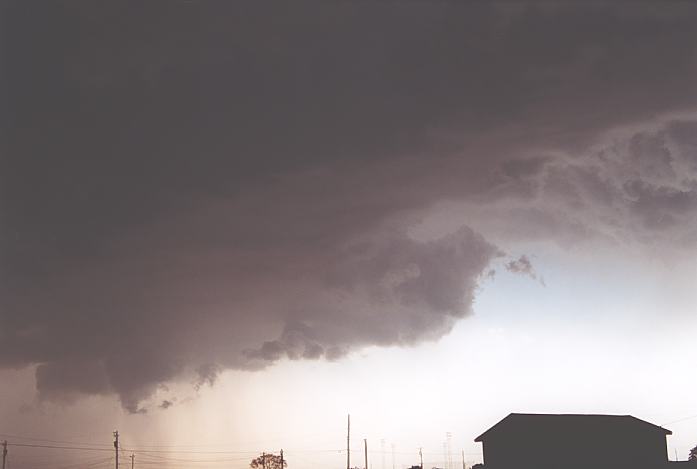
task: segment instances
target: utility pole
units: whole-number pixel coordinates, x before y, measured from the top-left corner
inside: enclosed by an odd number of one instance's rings
[[[284,467],[284,460],[283,449],[281,449],[280,452],[280,468],[283,469]]]
[[[381,445],[381,461],[382,461],[381,465],[381,469],[386,469],[385,464],[385,457],[386,459],[385,452],[385,439],[381,439],[380,441]]]
[[[420,446],[419,450],[420,462],[420,469],[423,469],[423,458],[422,449]]]
[[[119,469],[119,435],[118,431],[114,431],[113,434],[114,438],[115,458],[115,469]]]
[[[6,465],[7,453],[8,455],[7,444],[8,444],[6,440],[4,441],[3,442],[2,462],[2,469],[5,469]]]
[[[350,469],[350,414],[348,414],[347,421],[347,469]]]
[[[452,436],[451,432],[446,432],[447,455],[447,469],[454,469],[451,450],[451,444]]]
[[[133,454],[132,453],[130,457],[131,461],[131,469],[134,469],[134,463],[135,455]]]
[[[369,469],[368,462],[368,454],[367,443],[367,439],[364,439],[364,445],[365,463],[365,469]]]
[[[263,469],[266,469],[266,455],[263,451],[262,456],[262,465]]]
[[[462,469],[466,469],[465,455],[464,448],[462,451]]]

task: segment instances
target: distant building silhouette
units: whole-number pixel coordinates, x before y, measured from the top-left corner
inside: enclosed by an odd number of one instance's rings
[[[566,414],[562,415],[544,414],[510,414],[474,440],[483,444],[483,456],[485,469],[661,469],[666,467],[668,462],[666,436],[672,434],[669,430],[628,415],[588,415]]]

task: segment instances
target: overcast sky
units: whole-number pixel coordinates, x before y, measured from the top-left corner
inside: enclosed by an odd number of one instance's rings
[[[111,430],[120,429],[125,449],[141,446],[140,461],[194,464],[183,455],[141,452],[147,445],[197,445],[200,458],[219,468],[221,457],[200,448],[230,451],[224,464],[244,468],[253,452],[286,448],[291,468],[342,467],[346,413],[354,414],[357,466],[363,437],[375,451],[372,469],[390,468],[394,443],[396,467],[418,463],[416,447],[425,447],[427,465],[443,467],[445,432],[451,432],[454,459],[482,460],[473,438],[511,411],[632,414],[672,429],[670,456],[684,459],[697,438],[694,365],[697,355],[697,5],[691,2],[262,2],[181,1],[177,2],[12,1],[2,4],[0,214],[0,436],[14,443],[50,440],[111,445]],[[108,452],[55,450],[63,461],[108,468]],[[39,467],[48,449],[11,447],[13,469]]]

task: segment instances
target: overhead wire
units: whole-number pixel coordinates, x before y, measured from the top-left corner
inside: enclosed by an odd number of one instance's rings
[[[53,467],[57,464],[89,463],[98,460],[106,459],[101,455],[96,456],[93,454],[77,454],[79,455],[74,455],[68,459],[57,459],[54,455],[41,459],[37,459],[34,457],[28,459],[27,463],[37,467],[49,466]]]
[[[104,448],[91,448],[83,446],[78,447],[76,446],[69,446],[47,445],[32,444],[16,443],[12,443],[8,442],[7,446],[22,447],[33,448],[56,449],[72,450],[91,451],[113,451],[112,449]]]
[[[138,463],[147,467],[156,465],[169,467],[204,464],[216,466],[223,464],[234,466],[240,465],[246,467],[242,462],[248,461],[250,455],[261,454],[262,450],[205,450],[180,449],[178,448],[226,447],[224,445],[143,445],[125,446],[119,442],[118,450],[120,456],[124,458],[124,466],[127,466],[128,457],[125,452],[130,452],[139,456]],[[0,433],[0,437],[13,438],[28,441],[45,442],[54,444],[22,443],[7,443],[10,447],[61,450],[81,452],[113,452],[114,448],[104,443],[91,443],[49,439]],[[38,468],[49,465],[56,469],[68,469],[97,468],[115,459],[113,457],[101,458],[92,457],[85,460],[67,462],[57,467],[55,458],[48,461],[32,461],[26,467]],[[302,454],[346,454],[347,449],[288,449],[284,451],[288,456],[302,461],[309,462],[308,458]],[[372,450],[368,452],[373,455],[394,454],[416,456],[417,451],[401,451],[395,452],[384,450]],[[223,457],[194,458],[176,457],[176,455],[219,455]],[[363,454],[363,449],[351,448],[350,453]],[[441,456],[441,452],[423,452],[424,455],[430,455]],[[683,420],[697,416],[692,416],[679,420]],[[231,456],[238,455],[241,457],[224,457]]]
[[[226,462],[244,460],[248,460],[248,457],[238,458],[226,458],[204,459],[205,460],[197,459],[193,459],[175,458],[158,455],[147,454],[143,455],[146,459],[139,459],[139,463],[148,462],[160,462],[164,461],[185,462],[189,463],[210,462]],[[146,458],[152,458],[149,460]]]
[[[675,420],[666,423],[662,423],[661,426],[669,425],[697,418],[697,414],[693,414],[695,415],[692,415]]]
[[[24,440],[33,441],[53,443],[60,444],[69,444],[85,446],[91,446],[108,447],[113,445],[102,443],[93,443],[81,442],[62,440],[57,440],[23,436],[11,434],[0,433],[0,438],[8,438]]]

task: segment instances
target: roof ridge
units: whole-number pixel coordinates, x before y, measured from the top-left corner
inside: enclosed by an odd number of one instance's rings
[[[588,417],[593,418],[593,417],[630,420],[634,421],[661,431],[667,435],[673,434],[670,430],[666,429],[659,425],[654,424],[629,414],[554,414],[532,413],[510,413],[505,417],[476,438],[474,441],[479,442],[488,434],[511,420],[518,420],[517,417],[552,417]]]

